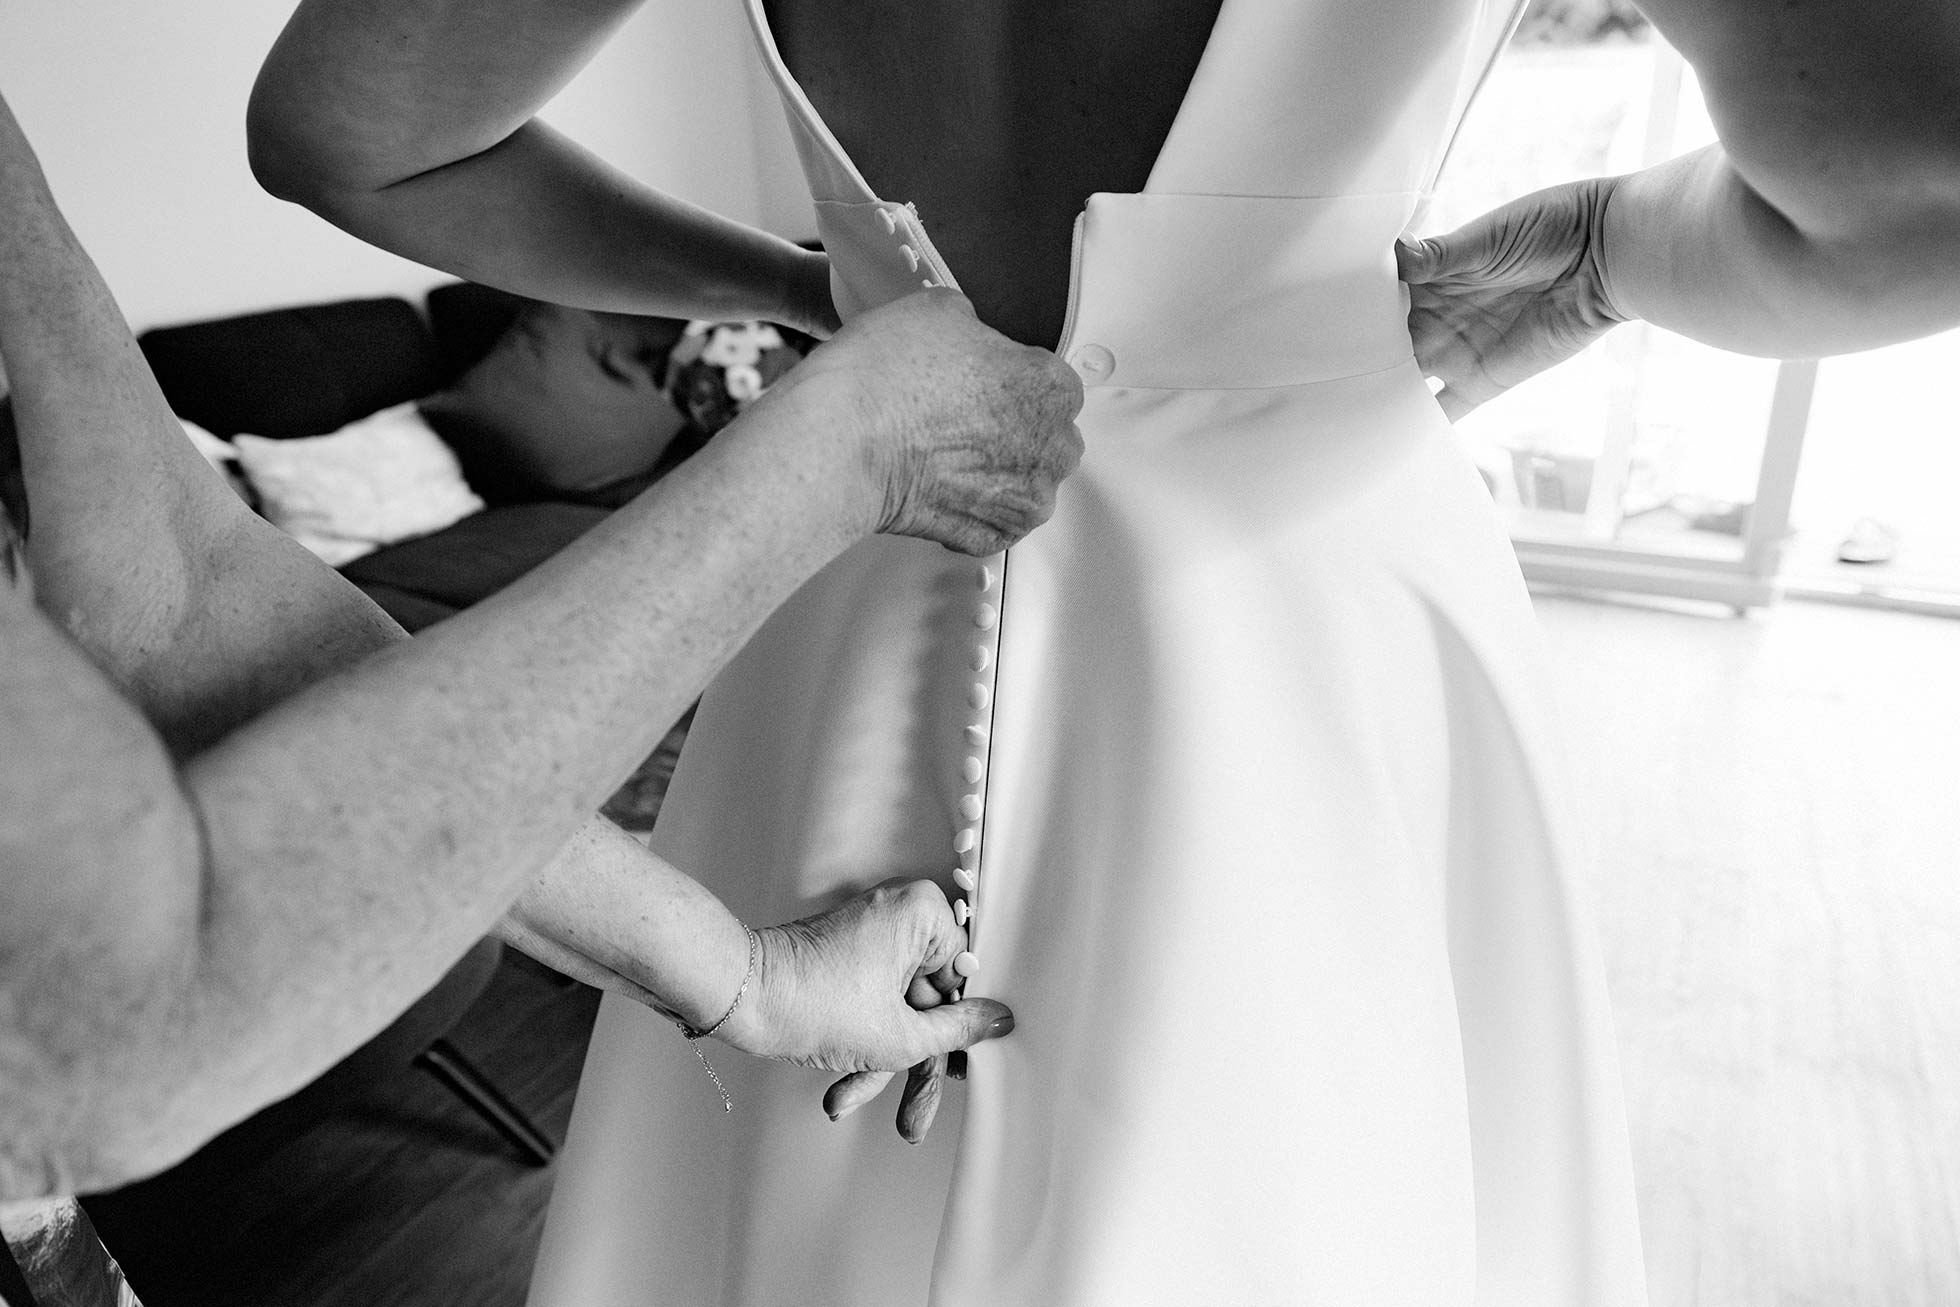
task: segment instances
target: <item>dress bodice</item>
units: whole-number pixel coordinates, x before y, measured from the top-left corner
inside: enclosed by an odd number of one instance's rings
[[[1142,191],[1208,43],[1222,0],[995,0],[979,5],[941,0],[763,0],[782,56],[829,126],[876,190],[914,202],[982,319],[1018,342],[1053,347],[1065,316],[1073,221],[1092,194]]]
[[[1351,248],[1323,248],[1333,264],[1363,251],[1376,254],[1407,221],[1441,165],[1450,137],[1520,8],[1516,0],[1379,0],[1365,5],[1327,0],[1223,0],[1215,25],[1141,194],[1156,199],[1197,196],[1259,200],[1401,196],[1366,225],[1343,224],[1355,237]],[[845,317],[928,285],[959,285],[911,206],[894,203],[863,175],[790,71],[777,48],[762,0],[746,0],[759,47],[782,96],[826,247],[832,254],[837,305]],[[1202,238],[1204,230],[1173,222],[1159,234]],[[1195,218],[1217,235],[1221,209]],[[1379,216],[1399,209],[1386,231],[1379,230]]]
[[[1519,0],[1222,0],[1213,30],[1143,189],[1152,193],[1313,197],[1424,189],[1433,181],[1451,132],[1524,6]],[[820,201],[878,199],[873,183],[895,180],[863,177],[804,93],[778,51],[762,0],[745,0],[763,56],[783,95],[813,198]]]

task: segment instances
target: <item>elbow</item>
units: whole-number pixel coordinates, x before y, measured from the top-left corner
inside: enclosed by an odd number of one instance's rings
[[[1833,128],[1820,122],[1808,133],[1724,132],[1723,147],[1737,171],[1801,236],[1827,244],[1920,244],[1928,237],[1946,245],[1960,238],[1960,143],[1944,134],[1879,130],[1866,122]]]
[[[1900,259],[1911,263],[1917,273],[1951,277],[1960,271],[1960,157],[1945,159],[1918,155],[1896,161],[1891,167],[1874,168],[1855,184],[1824,188],[1820,203],[1812,206],[1813,227],[1822,238],[1892,252]]]
[[[112,1190],[156,1175],[193,1153],[202,1140],[181,1140],[175,1148],[167,1145],[152,1132],[133,1132],[125,1121],[97,1122],[64,1120],[58,1127],[36,1131],[31,1121],[10,1126],[10,1136],[0,1141],[0,1204],[39,1201]]]
[[[250,170],[261,188],[273,197],[323,213],[332,206],[343,184],[337,180],[334,160],[309,125],[302,109],[263,75],[251,94],[246,121],[247,153]]]
[[[254,84],[247,104],[245,126],[248,165],[258,185],[273,197],[305,207],[339,226],[350,207],[406,175],[388,171],[397,161],[382,156],[370,125],[334,107],[337,102],[332,88],[305,74],[286,70],[276,48]]]

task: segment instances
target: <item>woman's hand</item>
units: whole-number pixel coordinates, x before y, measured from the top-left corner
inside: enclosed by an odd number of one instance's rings
[[[758,931],[758,956],[748,1001],[738,1005],[718,1037],[746,1052],[811,1067],[848,1072],[825,1096],[824,1108],[835,1120],[872,1100],[899,1069],[912,1069],[898,1108],[897,1130],[909,1143],[923,1140],[938,1106],[948,1053],[1011,1032],[1015,1018],[1002,1003],[986,999],[950,1000],[964,982],[950,964],[966,946],[966,933],[955,921],[944,892],[931,881],[889,882],[824,913]]]
[[[930,539],[959,552],[985,557],[1009,546],[1052,515],[1058,484],[1078,466],[1084,446],[1075,422],[1084,400],[1081,380],[1053,352],[1019,344],[982,324],[963,295],[944,288],[924,290],[857,317],[769,389],[744,416],[745,423],[794,403],[803,406],[795,424],[808,440],[843,442],[823,466],[856,468],[876,531]]]
[[[1552,187],[1521,198],[1440,237],[1396,244],[1398,270],[1410,293],[1409,325],[1416,356],[1425,374],[1444,382],[1436,398],[1452,421],[1519,382],[1566,359],[1630,316],[1615,307],[1603,265],[1605,218],[1618,179],[1599,178]]]

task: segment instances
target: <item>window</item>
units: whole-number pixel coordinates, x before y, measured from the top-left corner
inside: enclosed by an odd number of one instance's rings
[[[1538,582],[1714,599],[1741,607],[1769,602],[1781,593],[1960,614],[1960,427],[1941,380],[1960,371],[1960,332],[1820,363],[1781,363],[1724,353],[1643,324],[1630,324],[1570,361],[1477,410],[1458,426],[1506,515],[1528,576]],[[1584,176],[1630,171],[1704,145],[1715,138],[1693,73],[1623,0],[1539,0],[1467,118],[1423,227],[1441,232],[1539,187]]]

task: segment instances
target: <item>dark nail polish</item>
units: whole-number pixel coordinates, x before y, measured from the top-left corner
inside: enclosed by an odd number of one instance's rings
[[[967,1078],[968,1063],[966,1050],[956,1050],[948,1054],[947,1073],[950,1078],[963,1081]]]
[[[1015,1027],[1015,1018],[1010,1014],[998,1018],[988,1025],[985,1032],[985,1038],[998,1038],[1011,1032]]]

